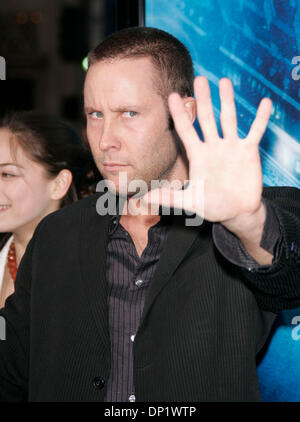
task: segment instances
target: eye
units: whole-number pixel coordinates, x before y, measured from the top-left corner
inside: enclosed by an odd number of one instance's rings
[[[16,177],[16,175],[10,173],[4,172],[3,173],[2,171],[1,176],[3,179],[8,179]]]
[[[138,113],[134,111],[125,111],[124,114],[125,117],[133,118],[133,117],[137,116]]]
[[[96,119],[100,119],[104,116],[103,115],[102,113],[98,111],[93,111],[95,112],[91,112],[88,114],[92,117],[90,118]]]

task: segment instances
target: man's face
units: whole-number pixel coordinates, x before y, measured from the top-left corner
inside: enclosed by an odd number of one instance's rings
[[[149,58],[133,58],[128,59],[120,59],[109,62],[105,61],[96,63],[89,68],[85,82],[84,95],[87,120],[87,135],[96,165],[104,178],[113,182],[119,192],[118,177],[120,172],[126,172],[128,184],[133,180],[142,180],[146,182],[149,188],[151,180],[171,180],[173,167],[178,157],[177,149],[173,135],[168,126],[168,115],[164,101],[155,88],[153,80],[159,76]]]

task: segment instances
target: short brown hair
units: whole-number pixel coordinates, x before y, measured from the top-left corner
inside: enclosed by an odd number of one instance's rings
[[[89,53],[88,60],[89,66],[101,61],[119,59],[139,57],[149,57],[155,67],[158,71],[160,77],[156,84],[159,94],[166,100],[168,96],[171,92],[177,92],[183,97],[193,96],[193,87],[194,73],[192,59],[187,49],[178,39],[166,32],[155,28],[145,27],[130,27],[112,34],[102,42]]]

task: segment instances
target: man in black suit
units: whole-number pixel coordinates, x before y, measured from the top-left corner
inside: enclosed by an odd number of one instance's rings
[[[300,197],[297,188],[262,188],[262,176],[258,145],[267,125],[271,110],[271,101],[263,98],[247,138],[239,140],[232,86],[227,78],[220,81],[222,139],[217,131],[207,80],[203,77],[195,78],[195,100],[193,94],[193,67],[189,54],[179,41],[162,31],[149,28],[131,28],[112,35],[91,52],[84,91],[88,138],[95,161],[111,192],[90,197],[45,218],[38,227],[19,268],[15,294],[10,297],[1,313],[7,321],[7,340],[0,343],[0,397],[5,400],[66,401],[258,401],[259,397],[255,358],[265,341],[276,312],[282,308],[300,306],[299,259],[300,219]],[[114,196],[115,189],[119,213],[114,207],[105,214],[105,200]],[[200,140],[192,126],[197,113],[205,142]],[[203,225],[186,226],[190,214],[203,218]],[[165,181],[163,188],[154,189],[153,181]],[[146,185],[150,193],[139,188]],[[171,215],[165,215],[169,206]]]

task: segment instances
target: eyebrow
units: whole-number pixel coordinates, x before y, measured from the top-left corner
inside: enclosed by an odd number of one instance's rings
[[[84,107],[84,111],[85,113],[89,113],[97,110],[93,109],[95,108],[89,107]]]
[[[120,106],[113,110],[114,111],[118,112],[134,110],[137,109],[137,110],[141,110],[142,108],[139,104],[139,106],[135,104],[125,104],[121,106]],[[93,107],[87,106],[84,108],[85,113],[89,113],[98,111],[102,111],[98,109]]]
[[[7,162],[9,163],[0,163],[0,167],[9,166],[13,166],[24,169],[24,167],[18,164],[14,163],[13,163]]]

